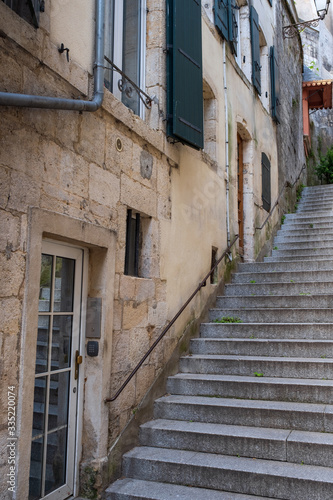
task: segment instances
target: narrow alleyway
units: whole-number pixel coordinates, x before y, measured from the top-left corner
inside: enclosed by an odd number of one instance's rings
[[[255,500],[271,498],[295,500],[331,500],[333,488],[333,412],[332,395],[333,361],[332,317],[333,293],[333,185],[305,188],[296,214],[288,214],[274,241],[274,250],[264,263],[242,264],[211,312],[210,323],[202,324],[200,338],[192,340],[190,355],[181,359],[179,374],[169,378],[166,395],[155,403],[155,419],[141,427],[141,445],[125,455],[123,461],[124,478],[110,486],[107,492],[107,500],[204,500]]]

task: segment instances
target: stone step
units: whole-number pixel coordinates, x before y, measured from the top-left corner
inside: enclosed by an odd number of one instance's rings
[[[307,260],[312,259],[317,260],[317,258],[329,256],[332,257],[333,255],[333,247],[329,247],[325,248],[318,244],[312,244],[307,248],[297,248],[299,247],[291,248],[282,248],[282,245],[274,247],[272,253],[271,257],[286,257],[286,259],[293,257],[300,257]]]
[[[282,357],[227,355],[206,355],[202,354],[198,355],[194,354],[180,359],[179,365],[181,373],[186,374],[207,374],[252,377],[262,376],[271,378],[304,379],[322,379],[333,380],[333,359],[288,357]]]
[[[320,227],[316,228],[307,228],[301,229],[290,227],[287,229],[282,227],[281,229],[277,231],[276,237],[282,236],[286,238],[304,236],[304,238],[310,237],[321,236],[328,236],[333,237],[333,227],[325,228]]]
[[[274,239],[274,245],[273,250],[297,250],[295,251],[304,250],[311,250],[328,249],[333,252],[333,240],[328,238],[327,239],[311,241],[301,240],[294,242],[290,242],[279,239],[277,243]]]
[[[267,377],[227,375],[207,374],[180,373],[167,379],[167,392],[174,394],[192,396],[205,396],[229,398],[234,398],[292,402],[307,403],[318,403],[329,404],[332,400],[332,380],[284,378],[274,377]],[[256,373],[261,373],[257,369]]]
[[[171,482],[177,484],[221,490],[230,490],[238,493],[249,494],[294,500],[332,500],[333,476],[330,468],[321,467],[266,460],[219,455],[207,453],[193,453],[192,451],[163,449],[150,447],[138,447],[125,454],[123,464],[123,471],[126,476],[143,480],[152,480],[160,482]]]
[[[299,295],[302,293],[317,295],[322,293],[326,295],[333,292],[333,282],[326,281],[324,282],[307,282],[265,283],[236,284],[236,283],[225,285],[225,296],[256,295]]]
[[[203,338],[191,339],[190,350],[191,354],[200,355],[222,355],[245,356],[294,357],[305,358],[333,358],[333,340],[299,339],[225,339]]]
[[[304,250],[302,253],[296,252],[290,255],[286,251],[280,255],[277,254],[277,252],[274,252],[274,256],[264,257],[264,263],[292,262],[306,261],[310,258],[315,258],[315,261],[321,261],[319,262],[325,261],[332,260],[333,254],[329,255],[326,255],[327,251],[325,251],[325,255],[319,251],[313,252],[308,252],[307,255],[303,255]],[[311,255],[315,252],[315,256]]]
[[[309,210],[313,211],[313,213],[332,210],[333,206],[333,201],[330,199],[316,200],[318,201],[304,199],[297,204],[297,208],[296,213],[301,213],[305,210]]]
[[[205,499],[210,500],[270,500],[266,497],[262,497],[219,491],[203,488],[197,488],[167,483],[162,483],[154,481],[146,481],[138,479],[127,478],[121,479],[112,484],[106,491],[105,500],[196,500],[201,500]]]
[[[242,309],[263,308],[311,308],[315,309],[320,308],[326,308],[333,309],[333,295],[314,295],[303,293],[298,294],[300,295],[278,295],[272,296],[268,295],[264,296],[235,296],[225,297],[227,296],[217,297],[216,304],[216,309],[233,309],[238,308]]]
[[[292,243],[296,244],[303,243],[316,243],[329,242],[332,246],[333,240],[333,234],[327,234],[325,233],[319,236],[317,235],[307,235],[293,236],[295,235],[285,233],[277,236],[274,239],[274,245],[278,245],[281,243]]]
[[[311,214],[303,214],[299,213],[291,214],[286,214],[285,217],[286,217],[284,221],[283,226],[292,226],[295,224],[307,224],[309,228],[309,224],[333,223],[333,214],[324,212],[317,212],[315,215],[310,213]]]
[[[210,322],[219,322],[223,323],[227,322],[260,323],[305,323],[328,323],[332,324],[333,318],[332,309],[327,309],[321,308],[317,309],[299,308],[279,308],[253,308],[215,309],[211,309],[209,315]]]
[[[295,430],[220,424],[188,421],[158,419],[142,425],[140,429],[140,444],[144,446],[192,451],[261,459],[266,459],[286,462],[329,467],[333,467],[333,434],[329,433],[311,432]]]
[[[320,212],[320,213],[324,212],[328,212],[332,211],[333,207],[332,203],[315,203],[317,204],[312,203],[306,204],[304,203],[297,207],[296,213],[298,214],[303,213],[309,212],[310,213],[315,213]]]
[[[298,270],[255,272],[246,272],[234,273],[232,276],[232,283],[242,283],[246,284],[255,282],[256,283],[274,283],[278,282],[282,283],[293,282],[300,282],[305,283],[305,282],[328,281],[333,281],[333,267],[329,270],[305,270],[296,271]]]
[[[333,255],[331,259],[321,260],[306,260],[291,262],[290,261],[271,263],[264,262],[256,263],[242,263],[238,265],[237,274],[245,272],[245,273],[266,272],[279,272],[302,271],[316,271],[333,270]]]
[[[250,426],[309,431],[314,432],[333,432],[333,405],[258,400],[240,399],[235,399],[215,397],[167,395],[155,401],[154,414],[156,418],[180,420],[198,422],[207,422],[220,424],[239,425],[245,424]]]
[[[315,229],[326,229],[331,230],[333,226],[333,220],[331,221],[321,221],[323,222],[318,221],[316,222],[311,219],[307,220],[309,221],[299,222],[291,220],[288,223],[284,222],[281,229],[284,231],[305,230],[304,229],[308,230]]]
[[[173,420],[164,420],[158,419],[142,425],[140,431],[140,444],[144,446],[189,450],[207,453],[216,453],[227,455],[268,459],[282,461],[287,461],[287,438],[294,432],[302,432],[283,429],[272,429],[243,426],[208,423]],[[289,453],[292,457],[292,449]]]
[[[202,338],[222,338],[271,339],[306,339],[333,340],[333,323],[244,323],[202,323],[200,327],[200,333]]]

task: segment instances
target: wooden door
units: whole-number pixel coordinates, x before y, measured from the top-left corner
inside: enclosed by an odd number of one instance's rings
[[[238,193],[238,219],[239,231],[238,229],[239,237],[239,249],[241,254],[243,254],[244,227],[243,206],[243,143],[242,139],[238,133],[237,136],[237,177],[238,183],[237,181]]]

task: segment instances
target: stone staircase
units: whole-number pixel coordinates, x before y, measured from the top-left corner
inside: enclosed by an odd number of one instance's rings
[[[201,325],[201,337],[191,341],[191,355],[180,359],[180,373],[169,378],[167,386],[168,394],[155,402],[155,420],[141,426],[141,444],[123,457],[123,478],[111,485],[106,492],[107,500],[255,500],[272,499],[305,500],[333,500],[333,193],[333,185],[305,188],[296,214],[288,214],[274,241],[274,250],[264,263],[242,264],[211,312],[211,322]],[[223,318],[231,323],[212,322]]]

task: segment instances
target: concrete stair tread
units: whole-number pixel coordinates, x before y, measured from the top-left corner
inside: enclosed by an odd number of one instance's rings
[[[188,373],[179,373],[168,378],[171,380],[180,380],[212,382],[214,381],[221,382],[234,382],[250,384],[249,383],[264,385],[266,384],[279,385],[289,385],[302,387],[307,387],[311,386],[316,387],[329,387],[333,388],[332,380],[312,379],[293,378],[267,377],[263,376],[261,377],[237,375],[204,374]]]
[[[142,446],[146,446],[197,451],[207,453],[217,453],[225,455],[248,457],[259,459],[266,459],[294,463],[304,462],[304,449],[309,452],[305,462],[309,465],[333,466],[333,434],[325,432],[312,432],[301,430],[295,430],[279,428],[224,424],[178,420],[158,419],[142,425],[140,429],[140,441]],[[303,456],[303,460],[299,458],[299,454]]]
[[[201,500],[205,499],[210,500],[269,500],[269,498],[260,496],[246,495],[236,493],[219,491],[203,488],[198,488],[161,482],[141,480],[130,478],[121,479],[112,484],[106,491],[106,500]]]
[[[313,443],[324,446],[325,445],[333,446],[333,433],[315,432],[303,431],[299,430],[281,429],[247,426],[200,422],[178,420],[160,419],[156,419],[143,424],[140,428],[149,430],[154,429],[165,431],[177,431],[186,433],[190,433],[198,435],[205,434],[213,436],[220,436],[241,437],[260,440],[283,441],[295,441],[305,443]]]
[[[333,327],[333,322],[329,323],[317,323],[319,322],[305,323],[298,322],[292,323],[286,322],[276,323],[272,322],[268,323],[267,322],[263,323],[250,322],[234,323],[226,323],[208,322],[204,322],[200,325],[206,325],[220,327],[234,328],[239,327],[243,327],[247,326],[248,327],[259,326],[263,328],[267,326],[284,326],[282,327],[299,325],[303,326],[307,326],[332,325]]]
[[[302,413],[308,412],[324,414],[326,412],[329,414],[333,414],[333,405],[320,403],[308,403],[260,400],[253,400],[215,397],[203,396],[195,396],[168,394],[156,400],[156,403],[171,405],[175,404],[180,405],[188,405],[208,407],[212,406],[220,408],[226,407],[238,408],[263,410],[264,409],[272,412],[281,410]]]
[[[157,464],[170,464],[177,465],[180,469],[182,465],[190,466],[194,468],[193,473],[196,468],[203,468],[221,471],[234,471],[244,472],[256,475],[269,475],[272,479],[281,477],[290,478],[316,483],[325,483],[333,487],[333,478],[332,469],[327,467],[303,465],[284,462],[231,456],[225,455],[196,452],[164,448],[146,447],[137,447],[125,454],[125,460],[132,459],[149,461],[155,464],[154,468],[155,472]]]
[[[221,354],[191,354],[191,355],[182,357],[179,359],[186,360],[190,359],[195,360],[207,360],[246,361],[259,361],[269,362],[304,363],[309,363],[328,364],[333,365],[333,358],[314,358],[284,357],[261,356],[233,355],[229,354],[225,355]]]

